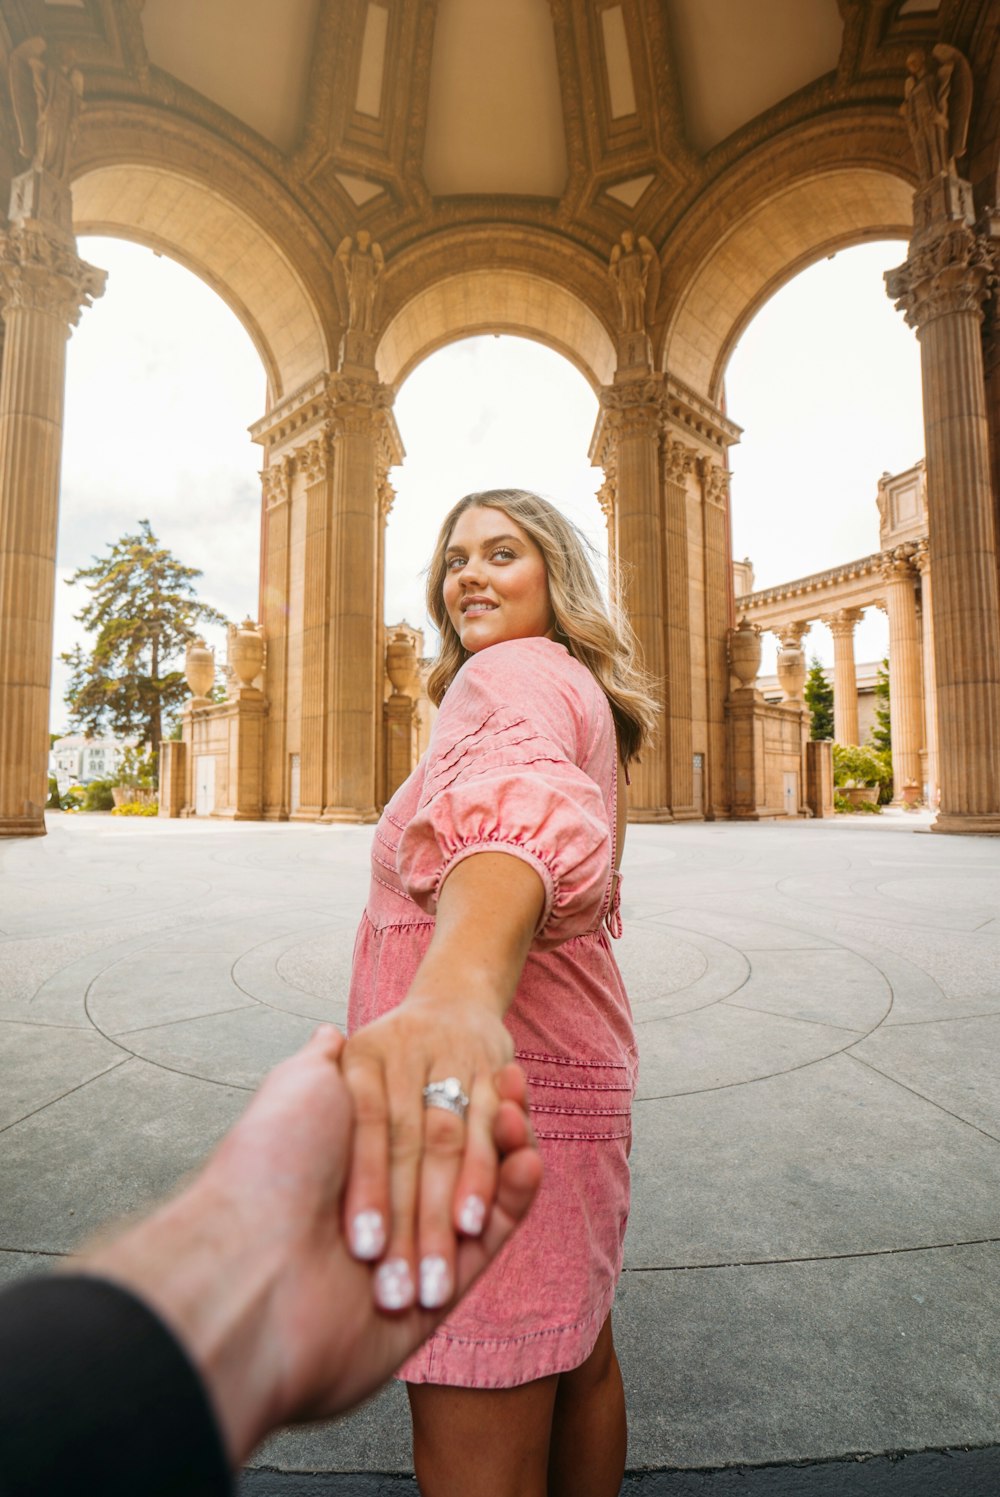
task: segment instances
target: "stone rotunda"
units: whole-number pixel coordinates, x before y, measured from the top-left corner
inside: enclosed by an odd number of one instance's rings
[[[191,808],[195,759],[215,758],[218,814],[331,821],[371,819],[387,790],[383,532],[393,495],[388,472],[405,458],[391,408],[407,372],[439,346],[476,332],[507,332],[540,340],[573,361],[600,397],[591,458],[605,473],[600,495],[648,670],[665,684],[662,732],[634,780],[632,815],[651,821],[799,812],[810,798],[799,702],[763,709],[741,641],[736,675],[727,452],[741,432],[722,392],[728,355],[754,313],[783,282],[815,259],[869,238],[904,240],[887,289],[920,339],[924,387],[928,541],[922,576],[933,607],[939,830],[1000,832],[1000,623],[996,535],[1000,461],[1000,343],[993,290],[1000,258],[1000,9],[984,0],[477,0],[0,0],[0,37],[7,83],[0,106],[2,373],[0,380],[0,834],[42,833],[66,337],[105,282],[76,252],[77,233],[120,234],[178,259],[220,292],[251,334],[268,374],[267,410],[247,413],[262,453],[260,669],[236,675],[227,704],[193,703],[169,766],[174,809]],[[777,772],[783,799],[767,798]]]

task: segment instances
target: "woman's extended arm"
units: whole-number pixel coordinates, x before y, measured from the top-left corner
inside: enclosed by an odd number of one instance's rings
[[[505,852],[477,852],[456,862],[440,888],[433,939],[402,1004],[348,1040],[342,1070],[354,1098],[356,1121],[353,1158],[346,1200],[348,1233],[358,1257],[383,1258],[376,1276],[376,1299],[385,1309],[401,1309],[417,1300],[429,1308],[446,1302],[453,1288],[457,1236],[477,1235],[494,1199],[498,1170],[492,1128],[498,1103],[494,1075],[513,1055],[512,1043],[502,1021],[511,1002],[546,901],[543,880],[528,861]],[[465,1122],[445,1110],[423,1107],[424,1085],[456,1076],[471,1100]]]

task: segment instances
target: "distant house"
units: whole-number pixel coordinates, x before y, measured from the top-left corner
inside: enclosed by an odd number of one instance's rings
[[[72,784],[84,784],[113,777],[127,748],[134,745],[134,740],[118,740],[111,738],[90,739],[80,734],[70,734],[56,740],[50,752],[49,769],[56,777],[61,794]]]

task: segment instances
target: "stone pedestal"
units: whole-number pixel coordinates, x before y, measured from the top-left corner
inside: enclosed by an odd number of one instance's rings
[[[226,743],[226,776],[224,804],[216,809],[213,815],[237,821],[262,819],[262,802],[264,734],[268,706],[262,692],[252,687],[240,687],[232,698],[211,710],[224,728]]]
[[[0,835],[43,834],[47,780],[55,570],[67,336],[83,308],[103,291],[105,275],[76,256],[72,241],[29,220],[0,233],[0,307],[4,321],[3,360],[0,375]]]
[[[804,815],[806,800],[806,765],[805,746],[808,741],[808,709],[794,704],[768,704],[754,687],[742,687],[731,691],[725,710],[730,742],[730,814],[732,819],[757,821]]]
[[[834,816],[834,790],[833,745],[830,740],[810,740],[805,743],[806,788],[805,793],[806,805],[813,816],[819,818]]]
[[[886,276],[887,288],[920,340],[926,446],[929,547],[935,572],[932,602],[935,645],[940,811],[934,830],[943,832],[1000,833],[1000,606],[996,557],[996,525],[991,485],[981,337],[982,307],[996,276],[993,247],[967,223],[953,217],[934,222],[928,215],[924,230],[913,239],[907,261]]]
[[[159,779],[158,802],[158,816],[162,818],[178,818],[190,799],[187,770],[188,746],[183,740],[163,740],[160,744],[158,771]]]
[[[854,629],[862,617],[860,609],[841,609],[835,614],[823,620],[830,629],[834,644],[834,737],[836,742],[845,745],[857,745],[859,741],[857,686],[854,647]]]

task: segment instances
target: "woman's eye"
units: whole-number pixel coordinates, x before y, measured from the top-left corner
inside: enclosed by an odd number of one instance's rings
[[[449,571],[457,569],[465,564],[465,559],[457,555],[450,557],[446,563],[446,567]]]
[[[504,547],[498,547],[493,554],[495,559],[506,560],[511,560],[516,559],[515,554],[510,548]]]

